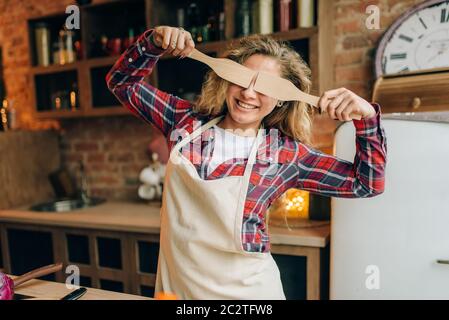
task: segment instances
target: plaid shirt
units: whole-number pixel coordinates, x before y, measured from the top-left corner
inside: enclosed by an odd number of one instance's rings
[[[328,196],[351,198],[371,197],[382,193],[384,189],[384,176],[387,148],[385,134],[380,122],[381,115],[379,105],[373,104],[378,114],[370,118],[353,121],[356,131],[356,154],[353,163],[324,153],[282,134],[273,136],[269,130],[265,131],[258,153],[265,156],[258,156],[252,170],[244,208],[242,235],[244,250],[251,252],[267,252],[271,249],[264,214],[271,203],[288,189],[293,187]],[[152,30],[148,30],[121,56],[106,76],[106,80],[109,88],[127,109],[140,118],[158,128],[167,137],[169,150],[180,140],[171,139],[174,132],[184,132],[184,137],[212,118],[194,112],[190,102],[157,89],[144,81],[144,77],[150,74],[159,58],[166,51],[155,46],[151,38]],[[208,180],[231,176],[243,175],[247,159],[238,159],[220,164],[211,174],[207,176],[207,166],[214,148],[214,127],[204,132],[200,137],[200,148],[190,146],[196,143],[196,139],[181,150],[184,156],[192,161],[200,177]]]

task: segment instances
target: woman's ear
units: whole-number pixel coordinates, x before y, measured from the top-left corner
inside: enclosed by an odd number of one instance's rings
[[[284,102],[280,100],[279,100],[276,105],[278,107],[282,107],[284,104]]]

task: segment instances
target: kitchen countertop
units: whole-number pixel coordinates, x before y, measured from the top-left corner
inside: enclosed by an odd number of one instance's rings
[[[431,112],[413,112],[395,113],[391,113],[383,114],[382,117],[384,119],[408,120],[415,121],[425,121],[432,122],[449,123],[449,111],[433,111]]]
[[[86,208],[65,212],[56,213],[54,212],[34,212],[27,209],[31,206],[22,206],[17,208],[0,210],[0,222],[7,223],[19,223],[50,226],[82,228],[113,231],[125,232],[157,234],[160,232],[160,203],[126,202],[121,202],[109,201],[94,207]],[[271,239],[271,244],[292,245],[314,247],[324,247],[329,243],[330,231],[330,227],[328,223],[327,225],[309,228],[287,228],[270,226],[269,231]]]
[[[66,295],[76,289],[68,289],[64,283],[60,283],[48,281],[33,279],[17,287],[15,291],[16,295],[15,299],[32,299],[55,300],[59,300]],[[99,289],[89,288],[86,287],[88,291],[78,300],[153,300],[150,298],[140,296],[109,291]],[[26,296],[24,297],[19,297],[18,295]],[[9,276],[14,279],[14,276]]]

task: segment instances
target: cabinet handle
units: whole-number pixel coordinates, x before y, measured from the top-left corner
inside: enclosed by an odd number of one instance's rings
[[[418,97],[414,97],[412,101],[412,105],[413,109],[418,109],[421,105],[421,99]]]
[[[449,260],[438,259],[436,262],[439,264],[442,264],[449,265]]]

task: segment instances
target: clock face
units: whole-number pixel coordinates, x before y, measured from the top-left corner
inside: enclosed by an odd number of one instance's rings
[[[427,1],[412,9],[401,17],[390,28],[381,40],[376,56],[376,76],[378,77],[382,75],[444,67],[449,67],[449,1],[436,1]]]

